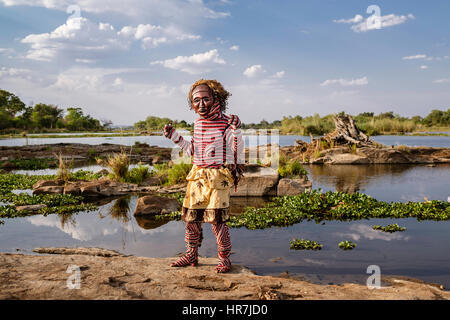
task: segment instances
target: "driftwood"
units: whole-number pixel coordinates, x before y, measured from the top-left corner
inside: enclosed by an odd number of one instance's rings
[[[342,115],[333,114],[333,117],[336,129],[332,132],[321,137],[315,138],[310,134],[311,140],[310,144],[300,140],[296,140],[296,147],[299,148],[302,153],[304,158],[310,159],[311,157],[315,158],[320,157],[320,151],[322,150],[340,146],[346,146],[351,147],[354,145],[357,147],[374,146],[374,142],[365,134],[357,128],[352,117],[346,114]]]
[[[355,144],[359,147],[364,146],[370,146],[373,142],[369,138],[369,137],[359,130],[356,126],[352,117],[346,114],[340,115],[333,114],[333,117],[336,129],[331,133],[325,136],[334,141],[335,145]]]

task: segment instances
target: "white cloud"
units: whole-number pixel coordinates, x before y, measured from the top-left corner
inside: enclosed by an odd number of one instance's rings
[[[250,78],[252,78],[265,72],[265,70],[263,70],[261,65],[253,65],[249,67],[242,73],[246,76]]]
[[[89,59],[82,59],[76,58],[75,61],[79,63],[89,64],[94,63],[95,63],[95,60]]]
[[[401,59],[403,60],[412,60],[423,59],[427,58],[427,55],[423,54],[419,54],[411,56],[406,56]]]
[[[354,224],[349,227],[349,230],[354,232],[346,233],[336,233],[334,234],[340,237],[348,237],[355,241],[361,240],[359,239],[364,238],[371,240],[382,240],[386,241],[399,240],[405,240],[405,241],[409,240],[409,237],[404,235],[400,232],[396,233],[386,233],[378,230],[374,230],[371,226],[363,224]]]
[[[234,51],[238,51],[239,50],[239,46],[238,45],[234,45],[230,47],[230,50]]]
[[[342,86],[359,86],[366,85],[368,84],[368,80],[366,76],[365,77],[358,79],[347,80],[345,79],[335,79],[325,80],[322,84],[321,82],[321,86],[326,86],[336,84],[338,84]]]
[[[345,19],[333,20],[333,22],[338,23],[347,23],[345,24],[354,23],[358,23],[362,21],[363,20],[363,16],[356,14],[354,18],[349,19]]]
[[[169,59],[161,61],[155,61],[151,62],[151,65],[159,64],[167,68],[181,71],[192,74],[200,74],[206,72],[210,72],[214,66],[226,64],[225,60],[219,57],[218,49],[214,49],[209,51],[202,53],[195,54],[191,56],[179,56],[173,59]]]
[[[420,68],[421,69],[423,70],[428,69],[428,66],[426,65],[421,65]]]
[[[397,25],[404,23],[409,19],[415,19],[414,15],[411,14],[398,16],[394,14],[376,17],[377,16],[370,16],[365,19],[360,15],[356,14],[354,18],[349,19],[345,19],[333,20],[333,22],[338,23],[354,24],[350,28],[355,32],[366,32],[372,30],[381,29]]]
[[[10,48],[0,48],[0,54],[2,54],[9,55],[14,53],[14,49]]]
[[[14,77],[25,76],[29,76],[31,72],[29,69],[17,68],[10,68],[2,67],[0,70],[0,77]]]
[[[26,57],[33,60],[47,61],[51,61],[58,58],[68,58],[73,61],[80,59],[79,61],[88,60],[94,60],[109,54],[114,51],[126,49],[129,45],[126,39],[121,39],[117,34],[113,26],[104,23],[96,24],[84,18],[73,18],[49,33],[37,34],[30,34],[20,41],[31,46],[27,53]]]
[[[128,49],[133,41],[141,41],[143,49],[153,48],[158,46],[163,43],[170,43],[178,41],[199,39],[200,36],[182,32],[177,27],[173,26],[164,27],[147,24],[146,25],[140,24],[136,27],[130,26],[123,27],[120,31],[116,31],[112,25],[107,23],[94,23],[85,18],[73,18],[49,33],[37,34],[31,34],[22,39],[22,43],[30,45],[30,49],[27,53],[26,57],[30,59],[44,61],[51,61],[58,58],[63,58],[82,63],[91,63],[98,59],[124,51]]]
[[[276,78],[278,78],[279,79],[284,77],[285,73],[285,71],[280,71],[278,72],[277,72],[271,77]]]
[[[351,29],[356,32],[366,32],[370,30],[382,29],[385,28],[405,23],[409,19],[414,19],[414,16],[411,14],[398,16],[394,14],[387,15],[378,17],[379,22],[374,19],[370,17],[358,24],[352,26]],[[379,24],[379,29],[378,27],[376,22],[380,23]]]
[[[57,89],[71,91],[101,92],[117,90],[118,87],[123,85],[123,80],[118,75],[136,71],[138,69],[117,69],[76,67],[72,67],[58,75],[55,82],[49,87]]]
[[[440,83],[438,84],[443,83],[448,83],[450,82],[450,78],[447,78],[443,79],[438,79],[433,81],[433,83]]]
[[[188,1],[178,0],[130,0],[126,1],[118,0],[79,0],[75,3],[81,8],[81,15],[85,12],[98,14],[103,13],[114,13],[135,18],[144,18],[144,21],[153,21],[157,19],[164,21],[171,18],[175,21],[181,22],[181,20],[188,21],[198,20],[202,18],[214,19],[223,18],[230,16],[229,12],[220,12],[212,10],[205,5],[202,0],[192,0]],[[74,4],[74,1],[68,0],[62,0],[58,1],[52,0],[0,0],[5,6],[23,5],[41,7],[63,11],[65,12],[68,7]]]
[[[165,28],[159,26],[147,24],[140,24],[136,27],[128,26],[124,26],[118,34],[124,36],[128,38],[132,38],[136,40],[140,40],[144,49],[154,48],[164,43],[170,43],[178,41],[189,40],[196,40],[201,38],[201,36],[183,32],[178,28],[174,26],[169,26]]]

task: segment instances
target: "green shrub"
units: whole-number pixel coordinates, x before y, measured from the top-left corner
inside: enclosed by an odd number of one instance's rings
[[[278,171],[279,175],[283,178],[290,177],[288,178],[293,178],[298,177],[303,175],[307,175],[307,172],[303,167],[300,162],[296,159],[286,160],[284,157],[283,160],[281,156],[280,155],[280,159]]]
[[[154,176],[161,177],[167,176],[167,180],[162,184],[168,185],[172,185],[180,182],[184,182],[193,165],[190,163],[185,163],[173,164],[170,168],[166,162],[161,164],[155,164],[154,167],[155,170],[150,173]]]
[[[179,164],[174,164],[168,171],[168,179],[167,184],[171,185],[174,184],[185,181],[186,178],[193,165],[189,163],[181,163]]]
[[[140,164],[136,167],[135,167],[128,171],[127,175],[125,179],[126,182],[138,184],[142,183],[149,175],[150,177],[149,167],[141,164]]]

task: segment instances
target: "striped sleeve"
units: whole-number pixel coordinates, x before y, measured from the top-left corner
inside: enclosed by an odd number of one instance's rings
[[[168,138],[170,139],[181,148],[186,155],[189,156],[193,155],[194,143],[191,142],[186,140],[173,128],[172,127],[172,131],[169,133]]]

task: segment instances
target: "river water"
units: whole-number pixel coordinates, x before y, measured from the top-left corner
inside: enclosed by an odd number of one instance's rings
[[[350,281],[364,284],[369,276],[366,269],[372,264],[380,267],[382,275],[402,275],[442,284],[448,289],[450,285],[450,221],[421,221],[409,219],[375,219],[346,222],[329,221],[319,224],[305,221],[290,227],[274,227],[264,230],[230,229],[233,248],[232,261],[237,264],[243,264],[260,274],[279,274],[285,272],[319,283],[340,283]],[[138,196],[132,195],[102,204],[96,212],[81,212],[68,217],[54,215],[4,219],[4,225],[0,225],[0,252],[32,252],[32,248],[49,246],[64,247],[101,247],[135,255],[151,257],[170,257],[184,251],[184,223],[180,221],[160,222],[134,217],[133,213]],[[328,166],[315,165],[305,166],[314,189],[365,193],[381,201],[401,201],[447,200],[450,196],[450,164],[441,164],[433,167],[425,165],[362,165]],[[417,138],[428,138],[428,144],[423,145],[450,147],[450,137],[393,137],[383,136],[384,142],[412,145],[417,143]],[[312,239],[324,245],[321,251],[297,251],[289,249],[289,241],[295,238]],[[201,256],[216,257],[216,244],[210,226],[205,223],[203,244],[199,251]],[[238,213],[246,206],[261,206],[270,199],[256,198],[233,198],[231,202],[233,212]],[[405,232],[387,233],[373,230],[372,225],[386,225],[396,223],[407,228]],[[354,250],[343,251],[336,245],[343,240],[353,241],[358,245]],[[280,145],[299,138],[294,136],[280,137]],[[79,138],[71,138],[68,142],[81,142]],[[123,137],[136,139],[140,137]]]
[[[50,138],[24,138],[0,139],[0,146],[12,146],[33,145],[46,144],[69,143],[82,143],[96,145],[104,143],[119,144],[130,146],[135,144],[135,142],[145,143],[162,147],[173,147],[175,144],[164,136],[154,135],[152,136],[127,136],[105,137],[94,137]],[[444,136],[404,136],[385,135],[381,136],[375,136],[369,137],[375,141],[389,146],[394,145],[420,146],[441,147],[450,147],[450,137]],[[311,141],[309,136],[285,135],[275,136],[259,135],[243,135],[245,145],[248,146],[252,143],[262,144],[278,142],[280,146],[285,146],[294,145],[296,139],[302,140],[309,143]],[[182,134],[188,141],[192,137],[186,134]]]

